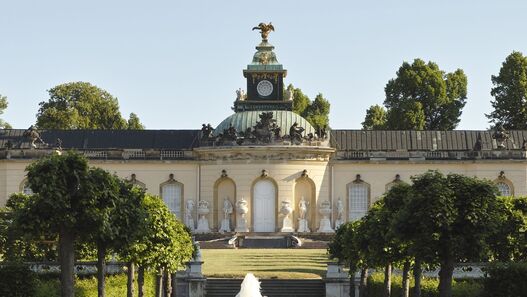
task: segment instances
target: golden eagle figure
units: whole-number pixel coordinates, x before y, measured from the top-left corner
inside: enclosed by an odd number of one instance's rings
[[[271,22],[269,24],[261,23],[257,26],[252,28],[254,29],[251,30],[260,30],[261,36],[263,41],[267,41],[268,36],[271,31],[274,31],[274,28]]]

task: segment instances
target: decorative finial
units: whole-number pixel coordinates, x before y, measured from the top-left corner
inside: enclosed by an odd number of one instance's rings
[[[261,175],[261,177],[265,177],[264,178],[268,176],[268,174],[267,170],[263,169]]]
[[[271,22],[268,24],[262,23],[255,27],[254,26],[252,30],[260,30],[262,41],[267,42],[269,33],[272,31],[274,31],[274,28]]]
[[[228,177],[227,171],[224,169],[221,171],[221,176],[222,178],[227,177]]]

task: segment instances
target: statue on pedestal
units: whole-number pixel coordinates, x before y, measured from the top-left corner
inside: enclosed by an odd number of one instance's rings
[[[230,223],[230,215],[231,215],[233,211],[233,207],[228,197],[225,197],[224,200],[223,207],[224,217],[221,222],[221,226],[220,227],[219,232],[231,232]]]
[[[210,212],[209,208],[209,204],[207,201],[201,200],[198,204],[198,216],[199,214],[198,225],[196,231],[196,232],[201,233],[206,233],[210,232],[209,224],[208,220],[205,216]]]
[[[242,197],[236,204],[236,210],[238,214],[237,226],[236,227],[235,231],[238,232],[249,232],[249,228],[247,226],[247,220],[246,215],[248,212],[247,201]]]
[[[299,219],[299,225],[297,231],[298,232],[311,232],[308,226],[308,221],[306,218],[306,216],[308,208],[308,203],[302,195],[301,201],[299,203],[299,216],[298,221]]]
[[[280,211],[280,213],[284,216],[283,221],[282,227],[280,231],[281,232],[294,232],[294,230],[292,220],[290,217],[291,212],[292,214],[293,209],[292,209],[290,201],[282,201],[282,205]]]
[[[334,233],[334,231],[331,227],[331,222],[329,218],[329,214],[330,215],[332,211],[330,202],[326,200],[321,203],[320,207],[319,212],[322,216],[319,227],[318,232],[323,233]]]
[[[296,122],[290,127],[289,134],[291,141],[291,143],[294,144],[298,145],[302,143],[302,133],[303,133],[305,129],[302,127],[301,128],[297,122]]]
[[[336,203],[337,217],[335,223],[335,229],[338,229],[344,222],[343,218],[344,206],[342,201],[340,197],[339,197]]]
[[[194,225],[194,221],[192,216],[194,205],[194,201],[192,200],[187,200],[185,206],[185,225],[192,231],[194,231],[195,230]]]

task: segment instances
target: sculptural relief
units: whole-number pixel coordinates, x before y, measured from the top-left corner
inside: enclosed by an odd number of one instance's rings
[[[302,195],[302,197],[298,205],[299,213],[299,218],[298,216],[299,225],[297,231],[298,232],[311,232],[308,226],[308,221],[306,217],[308,210],[309,204],[305,199]]]

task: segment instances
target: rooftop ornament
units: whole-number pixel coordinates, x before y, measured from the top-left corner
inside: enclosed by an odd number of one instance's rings
[[[252,28],[253,32],[255,30],[259,30],[262,38],[263,43],[268,41],[268,36],[271,31],[275,31],[274,27],[270,21],[269,24],[266,24],[262,22],[257,26]]]
[[[496,140],[498,149],[505,149],[506,147],[506,142],[510,137],[508,132],[506,131],[501,122],[498,122],[495,127],[495,130],[492,137]]]

